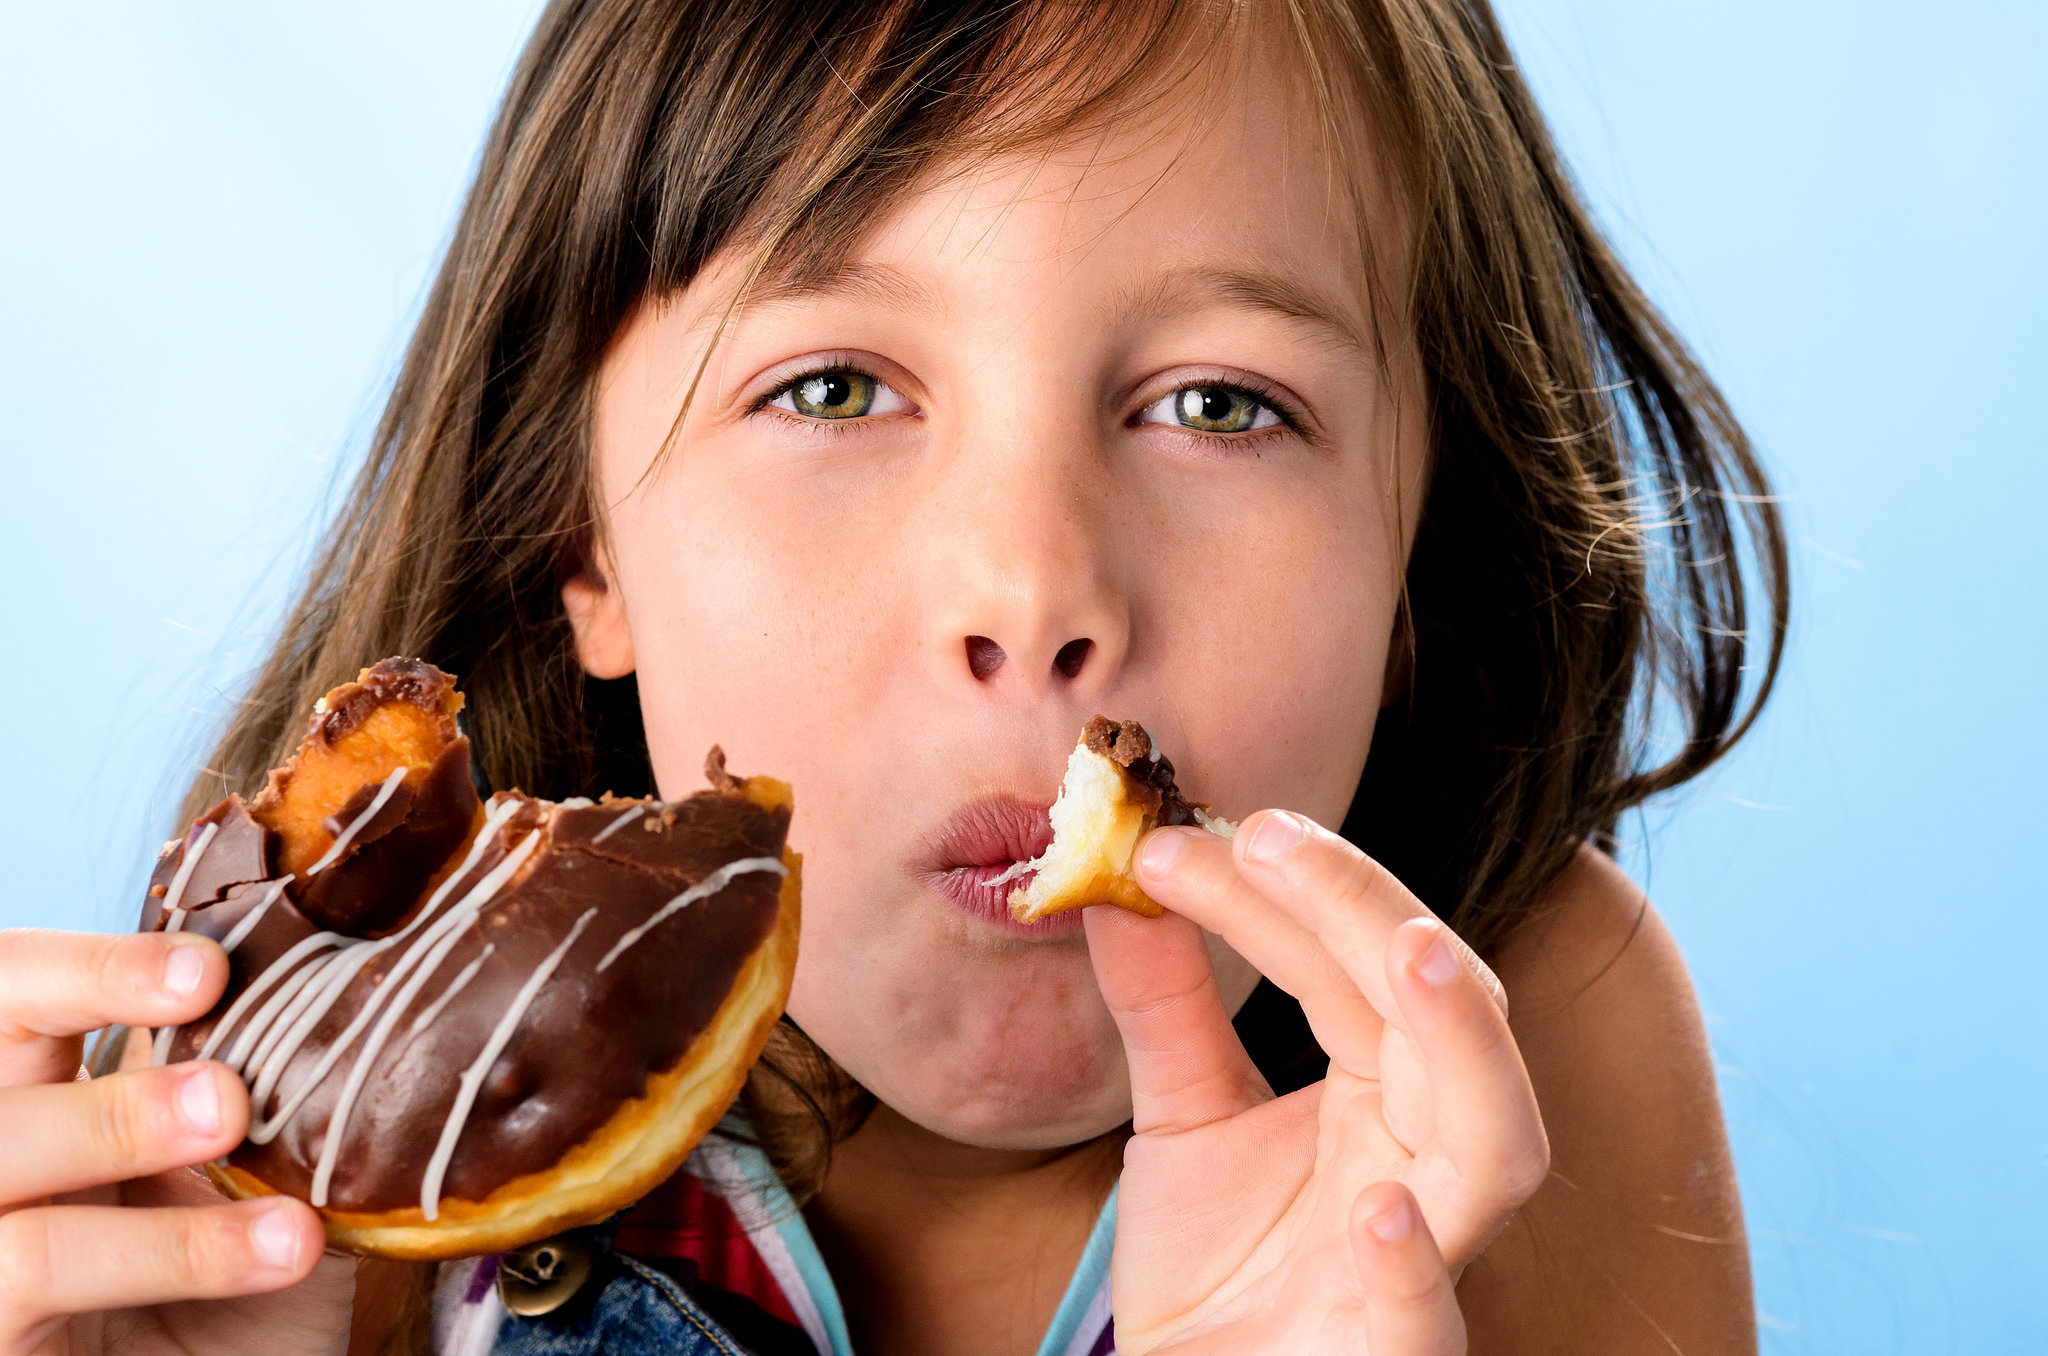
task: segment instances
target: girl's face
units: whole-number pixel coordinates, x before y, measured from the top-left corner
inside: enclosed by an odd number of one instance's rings
[[[815,1040],[889,1107],[951,1140],[994,1147],[1049,1148],[1104,1134],[1131,1114],[1121,1046],[1094,982],[1077,913],[1025,929],[1007,921],[989,877],[1040,848],[1068,752],[1091,714],[1138,720],[1157,736],[1190,794],[1231,817],[1278,805],[1337,823],[1357,786],[1377,712],[1422,464],[1413,378],[1390,379],[1377,360],[1354,221],[1288,70],[1267,60],[1193,133],[1187,108],[1053,154],[971,166],[898,204],[822,284],[757,287],[733,315],[665,458],[659,455],[742,265],[720,259],[682,295],[644,306],[620,334],[601,374],[594,443],[610,538],[602,570],[564,589],[585,664],[601,677],[636,671],[653,765],[664,796],[696,790],[707,748],[721,743],[735,772],[783,777],[796,788],[791,843],[805,855],[802,945],[789,1011]],[[1257,975],[1212,938],[1226,1002],[1240,1004]]]

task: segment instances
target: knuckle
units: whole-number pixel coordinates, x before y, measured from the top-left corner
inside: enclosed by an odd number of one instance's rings
[[[193,1211],[184,1230],[183,1253],[184,1274],[193,1279],[211,1278],[240,1267],[247,1262],[247,1230],[244,1222],[236,1212],[216,1208]]]
[[[92,938],[82,959],[81,976],[97,993],[104,995],[126,995],[152,987],[143,970],[160,945],[155,934],[128,934]]]
[[[189,1289],[221,1269],[228,1250],[223,1221],[213,1217],[224,1212],[203,1210],[162,1211],[149,1232],[149,1243],[141,1250],[147,1259],[144,1265],[158,1285],[166,1289]]]
[[[94,1100],[85,1111],[81,1140],[92,1160],[115,1168],[138,1161],[152,1139],[157,1122],[168,1119],[168,1107],[160,1116],[156,1106],[170,1095],[170,1089],[151,1071],[125,1077],[111,1077],[80,1086]]]
[[[1361,908],[1368,904],[1378,891],[1385,869],[1374,859],[1333,834],[1325,834],[1325,853],[1335,873],[1334,901],[1341,907],[1347,909]]]
[[[46,1211],[38,1209],[16,1210],[0,1218],[0,1305],[16,1312],[32,1303],[34,1297],[47,1294],[53,1270],[51,1264],[52,1241]]]
[[[1119,1005],[1119,1010],[1130,1020],[1147,1023],[1177,1017],[1205,999],[1212,980],[1208,974],[1195,974],[1130,993]]]
[[[1384,1298],[1404,1306],[1423,1307],[1433,1305],[1449,1285],[1448,1271],[1438,1259],[1415,1257],[1409,1265],[1395,1267],[1382,1282]]]
[[[1548,1178],[1551,1159],[1547,1137],[1540,1133],[1532,1137],[1525,1137],[1506,1154],[1500,1166],[1498,1177],[1504,1192],[1510,1199],[1511,1205],[1519,1205],[1535,1193]]]
[[[1469,1009],[1470,1019],[1460,1023],[1468,1028],[1471,1056],[1480,1067],[1492,1068],[1508,1064],[1520,1064],[1519,1047],[1505,1018],[1489,998],[1486,1003]]]

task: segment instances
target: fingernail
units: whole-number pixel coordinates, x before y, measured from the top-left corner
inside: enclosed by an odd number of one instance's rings
[[[221,1127],[222,1117],[220,1091],[213,1068],[200,1066],[186,1075],[174,1094],[176,1114],[190,1132],[206,1136],[217,1134]]]
[[[1383,1242],[1394,1243],[1407,1238],[1413,1230],[1415,1222],[1413,1209],[1407,1200],[1402,1200],[1373,1219],[1369,1226],[1374,1234]]]
[[[1164,829],[1152,832],[1147,838],[1140,853],[1139,865],[1140,873],[1157,879],[1167,875],[1185,846],[1186,834],[1178,829]]]
[[[1244,849],[1246,860],[1264,863],[1274,862],[1304,841],[1308,835],[1308,824],[1299,817],[1286,811],[1271,813],[1263,819]]]
[[[301,1232],[290,1216],[290,1207],[275,1207],[264,1213],[250,1227],[250,1241],[252,1249],[261,1263],[268,1267],[284,1270],[294,1269],[301,1244]]]
[[[1436,939],[1417,961],[1414,968],[1417,975],[1432,987],[1443,988],[1453,981],[1464,966],[1453,950],[1447,932],[1440,931]]]
[[[197,989],[204,973],[204,958],[198,945],[186,943],[175,946],[163,961],[162,986],[174,996],[180,998],[190,997]]]

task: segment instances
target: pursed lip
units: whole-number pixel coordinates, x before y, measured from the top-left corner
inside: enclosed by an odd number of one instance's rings
[[[1003,794],[976,800],[958,810],[927,837],[925,858],[916,871],[922,881],[950,904],[985,923],[1016,936],[1043,939],[1071,936],[1083,927],[1079,911],[1064,913],[1027,925],[1013,920],[1006,901],[1011,891],[1029,883],[1030,874],[998,884],[990,883],[1016,863],[1040,856],[1053,839],[1048,806]]]

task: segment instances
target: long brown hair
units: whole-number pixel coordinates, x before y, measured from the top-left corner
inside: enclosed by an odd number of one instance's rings
[[[1787,553],[1765,478],[1727,404],[1597,233],[1557,155],[1485,0],[1172,0],[1115,6],[1063,0],[555,0],[520,61],[369,453],[279,639],[186,806],[188,815],[228,790],[251,790],[288,753],[311,701],[379,656],[417,653],[462,676],[488,780],[550,797],[651,789],[632,684],[590,681],[577,666],[558,586],[586,563],[603,527],[588,455],[592,378],[634,304],[687,286],[717,250],[751,248],[758,268],[801,269],[843,251],[890,201],[939,167],[1099,126],[1133,99],[1200,75],[1256,22],[1279,25],[1319,97],[1334,150],[1353,181],[1384,168],[1405,206],[1407,275],[1389,305],[1425,374],[1430,469],[1403,602],[1406,687],[1382,715],[1346,829],[1483,951],[1526,919],[1581,842],[1608,844],[1621,813],[1711,765],[1750,726],[1776,675],[1785,633]],[[793,1175],[828,1130],[777,1148]],[[772,1056],[760,1078],[802,1074]]]

